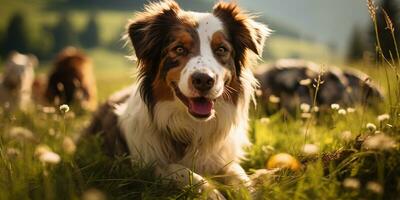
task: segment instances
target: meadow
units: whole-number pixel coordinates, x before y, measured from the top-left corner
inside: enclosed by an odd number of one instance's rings
[[[268,116],[262,111],[260,104],[252,106],[249,136],[254,144],[248,149],[248,158],[241,163],[249,174],[253,174],[256,170],[267,168],[267,162],[277,153],[286,153],[292,155],[294,159],[288,163],[293,166],[259,178],[255,196],[260,199],[400,199],[400,93],[398,80],[400,64],[377,64],[366,61],[350,65],[366,72],[376,84],[382,87],[387,97],[385,102],[381,102],[377,110],[360,105],[350,108],[341,106],[330,108],[323,112],[311,112],[309,118],[297,118],[285,117],[282,111]],[[92,113],[79,111],[72,107],[67,113],[65,109],[36,106],[32,111],[12,113],[0,109],[0,200],[42,199],[46,200],[61,199],[71,200],[76,199],[92,200],[115,199],[193,199],[205,197],[196,193],[196,184],[179,189],[172,184],[167,184],[160,178],[154,176],[152,163],[131,162],[128,156],[113,158],[104,155],[101,150],[101,139],[94,137],[80,138],[81,132],[88,123]],[[86,51],[94,62],[98,91],[99,101],[103,102],[110,94],[135,82],[135,63],[125,58],[129,51],[111,51],[103,47]],[[120,43],[116,38],[130,13],[108,11],[100,15],[103,31],[102,40],[103,45],[113,42]],[[321,68],[329,64],[342,62],[325,57],[329,52],[319,46],[310,49],[312,45],[277,37],[270,41],[275,57],[285,57],[285,51],[280,44],[287,46],[295,45],[305,49],[302,57],[308,57],[316,49],[323,54]],[[251,199],[249,192],[243,188],[218,184],[217,177],[206,177],[211,181],[230,199]],[[4,16],[15,7],[32,11],[33,19],[48,23],[55,23],[55,12],[49,11],[47,16],[39,14],[35,7],[26,7],[18,1],[15,6],[13,2],[8,2],[9,9],[0,9]],[[73,15],[77,28],[81,27],[86,19],[82,11],[74,11]],[[44,61],[36,71],[38,75],[45,75],[51,65],[51,61]],[[0,27],[4,27],[4,21],[0,20]],[[36,1],[36,7],[40,7],[40,1]],[[299,105],[298,113],[302,112]]]

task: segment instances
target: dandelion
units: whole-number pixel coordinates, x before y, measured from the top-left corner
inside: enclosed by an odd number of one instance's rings
[[[266,117],[264,117],[260,119],[260,122],[264,124],[268,124],[270,121],[270,119]]]
[[[313,144],[305,144],[303,147],[302,151],[307,155],[314,155],[318,153],[319,149],[319,147],[317,145]]]
[[[366,188],[371,191],[375,193],[378,193],[379,194],[383,192],[383,188],[382,185],[374,181],[371,181],[367,183]]]
[[[76,149],[76,146],[73,140],[69,137],[65,137],[63,141],[63,145],[62,143],[63,148],[66,153],[71,155],[75,153]]]
[[[339,115],[346,115],[347,113],[345,109],[339,109],[338,112]]]
[[[12,127],[10,131],[9,136],[12,138],[23,140],[29,140],[33,141],[35,139],[33,133],[29,130],[25,128],[21,127]]]
[[[341,133],[341,139],[347,142],[351,140],[352,139],[352,135],[351,131],[345,131]]]
[[[355,112],[355,108],[349,107],[345,110],[347,110],[347,113],[354,113]]]
[[[366,128],[370,130],[371,132],[376,130],[376,125],[372,123],[367,123],[366,126]]]
[[[388,114],[381,114],[383,115],[379,115],[377,118],[379,122],[384,122],[382,121],[389,120],[390,119],[390,115]]]
[[[275,103],[276,104],[280,102],[280,98],[274,95],[270,95],[269,98],[269,100],[271,103]]]
[[[309,112],[311,107],[310,106],[309,104],[305,103],[301,103],[300,108],[302,112],[307,113]]]
[[[59,107],[59,108],[61,112],[66,113],[70,110],[69,106],[66,104],[64,104]]]
[[[338,104],[331,104],[331,109],[336,110],[338,110],[340,107],[340,105]]]
[[[300,85],[307,86],[311,84],[311,79],[302,79],[304,80],[300,80],[299,83]]]
[[[371,136],[366,139],[363,144],[363,146],[365,149],[372,150],[388,150],[392,149],[396,147],[396,143],[394,139],[384,134],[379,134],[377,135]]]
[[[90,189],[86,191],[83,194],[81,199],[84,200],[106,200],[106,198],[105,194],[100,191],[96,189]]]
[[[360,181],[358,179],[352,178],[346,178],[345,180],[344,178],[343,185],[344,187],[350,189],[358,189],[360,186]]]
[[[301,113],[301,118],[306,119],[308,119],[312,117],[313,116],[309,113]]]

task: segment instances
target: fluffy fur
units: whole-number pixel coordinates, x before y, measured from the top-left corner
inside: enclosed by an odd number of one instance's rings
[[[53,69],[50,73],[48,78],[47,87],[45,91],[45,98],[48,104],[49,103],[57,106],[61,104],[76,105],[84,109],[93,110],[96,108],[97,103],[96,84],[93,72],[91,60],[82,52],[72,47],[68,47],[60,52],[55,60]]]
[[[2,79],[0,83],[0,105],[6,109],[15,110],[13,109],[27,110],[31,104],[32,86],[34,79],[34,68],[38,62],[36,57],[32,55],[27,55],[21,54],[17,52],[12,52],[5,64],[4,73]]]
[[[114,134],[122,134],[132,159],[156,165],[156,174],[174,180],[183,185],[189,184],[190,176],[188,172],[193,172],[194,183],[200,183],[202,189],[213,189],[202,176],[207,175],[224,175],[224,182],[228,184],[240,184],[250,185],[249,179],[239,163],[245,155],[243,148],[250,144],[247,135],[249,105],[257,83],[250,69],[250,62],[261,55],[265,39],[269,32],[267,27],[256,22],[235,4],[221,2],[216,4],[212,13],[185,12],[173,1],[164,1],[157,3],[151,3],[127,25],[127,38],[131,41],[138,59],[139,82],[129,90],[131,95],[126,100],[108,101],[116,103],[108,107],[109,113],[117,119],[116,128],[107,128],[109,123],[95,118],[87,131],[109,135],[105,129],[114,130]],[[221,196],[214,189],[213,195]]]

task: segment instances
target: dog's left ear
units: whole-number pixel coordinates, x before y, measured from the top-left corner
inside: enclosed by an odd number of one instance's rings
[[[263,51],[265,39],[270,34],[271,30],[265,25],[260,23],[253,20],[253,18],[240,9],[236,3],[218,2],[214,7],[214,15],[222,20],[225,26],[229,33],[228,33],[236,51],[242,51],[246,49],[249,49],[261,57]]]

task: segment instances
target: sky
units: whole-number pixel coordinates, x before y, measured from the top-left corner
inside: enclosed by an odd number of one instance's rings
[[[237,0],[240,5],[253,12],[256,12],[282,23],[287,26],[292,27],[306,37],[309,36],[317,41],[337,48],[339,53],[344,54],[346,51],[348,41],[355,25],[364,29],[366,34],[370,23],[370,18],[366,4],[366,0]]]

